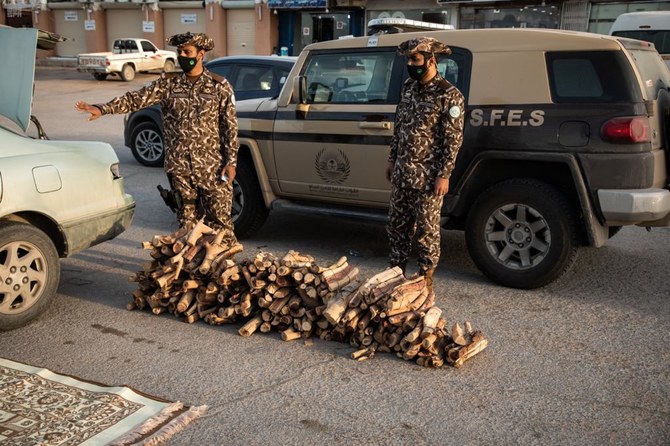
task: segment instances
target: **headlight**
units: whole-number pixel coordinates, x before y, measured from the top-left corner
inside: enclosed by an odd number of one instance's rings
[[[119,163],[115,163],[110,166],[110,170],[112,174],[114,179],[118,179],[121,178]]]

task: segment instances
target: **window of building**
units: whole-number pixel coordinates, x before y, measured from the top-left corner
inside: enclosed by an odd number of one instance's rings
[[[539,28],[558,29],[560,26],[560,17],[561,9],[560,4],[549,4],[543,5],[539,4],[514,7],[460,7],[460,15],[459,28],[464,29],[497,28]]]

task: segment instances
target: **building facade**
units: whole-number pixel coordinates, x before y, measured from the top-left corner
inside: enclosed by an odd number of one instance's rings
[[[37,27],[57,33],[68,39],[51,52],[39,51],[38,57],[55,56],[71,57],[84,52],[108,51],[115,39],[122,37],[144,37],[165,49],[165,38],[180,32],[205,32],[215,40],[215,48],[208,57],[253,54],[276,54],[297,55],[309,43],[365,34],[368,20],[387,17],[402,18],[452,25],[460,29],[514,27],[564,29],[607,34],[616,17],[624,12],[670,10],[670,0],[645,0],[631,1],[609,0],[539,0],[521,1],[499,0],[1,0],[0,25]]]

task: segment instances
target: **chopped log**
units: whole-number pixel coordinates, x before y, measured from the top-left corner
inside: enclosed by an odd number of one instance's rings
[[[423,318],[423,328],[421,332],[421,337],[424,338],[433,333],[440,317],[442,310],[438,307],[431,307]]]
[[[195,295],[195,289],[190,289],[183,294],[178,303],[176,309],[177,312],[182,313],[186,311],[191,305],[194,299]]]
[[[335,274],[327,278],[323,277],[323,279],[327,284],[329,290],[332,291],[339,289],[353,281],[359,274],[359,270],[357,267],[353,267],[349,266],[342,270],[341,273]]]
[[[301,338],[301,334],[291,328],[289,328],[281,332],[281,334],[282,340],[286,341],[290,341],[295,340]]]
[[[449,351],[447,358],[450,364],[457,368],[461,367],[463,363],[485,349],[488,345],[488,340],[479,332],[475,332],[473,336],[473,342],[466,346],[453,349]],[[455,351],[455,353],[451,353]]]
[[[251,319],[239,329],[238,333],[244,337],[248,337],[252,335],[259,327],[263,321],[260,315],[258,315]]]
[[[322,280],[326,280],[331,277],[348,267],[347,259],[344,255],[335,263],[321,272]]]

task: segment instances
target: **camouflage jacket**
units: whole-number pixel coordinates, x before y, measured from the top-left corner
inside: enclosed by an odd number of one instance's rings
[[[463,140],[464,112],[464,98],[459,90],[438,75],[424,86],[410,78],[405,82],[396,114],[394,134],[392,139],[389,160],[395,163],[392,175],[392,184],[397,187],[427,190],[433,190],[436,177],[449,178],[454,167],[457,154]]]
[[[233,89],[227,80],[206,70],[195,82],[191,82],[184,74],[170,74],[163,76],[140,90],[129,92],[105,104],[97,105],[103,114],[132,112],[154,104],[161,104],[163,123],[163,129],[166,153],[165,170],[169,173],[192,175],[195,181],[200,184],[206,184],[216,179],[225,165],[236,166],[239,145],[238,136],[238,128]]]

